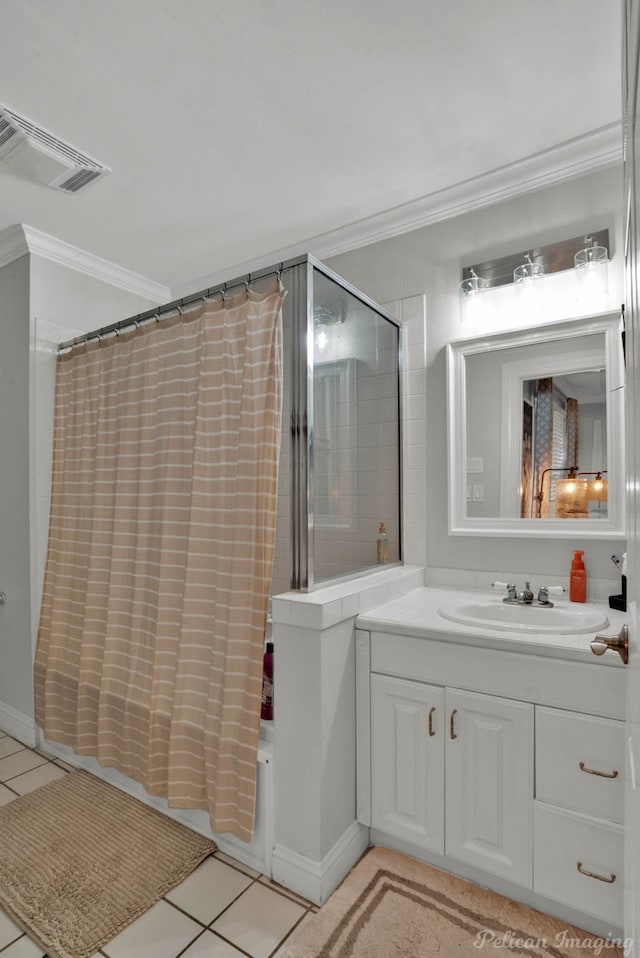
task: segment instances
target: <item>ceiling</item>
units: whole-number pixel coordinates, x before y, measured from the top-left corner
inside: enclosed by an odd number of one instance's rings
[[[0,164],[0,230],[21,222],[176,290],[200,277],[234,276],[237,265],[274,263],[282,252],[322,252],[375,235],[375,225],[392,216],[396,231],[418,221],[415,211],[446,216],[446,199],[464,195],[466,203],[479,202],[512,172],[523,190],[538,162],[561,169],[556,178],[612,162],[603,140],[619,149],[621,12],[618,0],[397,0],[322,0],[0,0],[0,101],[111,168],[113,173],[76,197],[19,179]]]

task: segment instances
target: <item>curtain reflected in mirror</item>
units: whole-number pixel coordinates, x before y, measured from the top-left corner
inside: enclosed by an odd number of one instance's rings
[[[607,471],[606,400],[606,377],[604,368],[522,381],[522,458],[521,481],[521,519],[606,519],[608,515]]]

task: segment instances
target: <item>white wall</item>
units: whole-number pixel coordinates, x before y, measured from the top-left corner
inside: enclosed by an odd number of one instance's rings
[[[30,300],[31,342],[31,468],[33,512],[32,541],[33,562],[32,603],[33,639],[35,646],[47,544],[51,474],[56,349],[58,344],[83,333],[103,327],[148,309],[155,304],[146,299],[61,264],[33,255],[31,259]]]
[[[7,593],[6,605],[0,607],[0,722],[15,733],[29,734],[29,724],[33,717],[33,699],[30,596],[29,499],[29,284],[30,270],[29,257],[24,255],[0,270],[0,314],[2,318],[2,346],[0,354],[0,486],[2,493],[0,508],[0,591]]]
[[[588,572],[605,597],[611,581],[610,553],[623,550],[619,541],[527,540],[523,538],[449,537],[447,526],[447,459],[445,342],[481,331],[462,326],[457,290],[463,266],[603,228],[610,229],[609,307],[616,310],[623,301],[622,246],[622,202],[621,169],[609,169],[554,186],[334,257],[327,264],[377,301],[384,303],[422,293],[426,295],[427,341],[424,368],[426,372],[426,447],[424,480],[427,490],[427,530],[421,558],[412,554],[412,562],[423,561],[435,574],[432,581],[477,585],[508,572],[521,576],[541,572],[559,578],[568,575],[572,550],[585,547]]]
[[[7,604],[0,608],[0,727],[29,744],[35,744],[35,730],[32,674],[46,551],[48,527],[55,370],[55,347],[60,341],[142,311],[154,305],[149,299],[29,252],[0,269],[0,310],[3,320],[3,341],[0,359],[0,477],[2,489],[2,507],[0,511],[0,590],[7,593]]]

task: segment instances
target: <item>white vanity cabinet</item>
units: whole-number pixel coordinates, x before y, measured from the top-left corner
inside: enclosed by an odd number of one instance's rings
[[[374,674],[371,678],[371,826],[441,855],[445,854],[522,885],[531,886],[531,851],[530,847],[533,752],[533,705],[491,696]]]
[[[624,722],[538,706],[536,710],[536,784],[534,808],[534,891],[618,925],[622,923],[623,819],[625,756]]]
[[[409,854],[600,935],[621,934],[623,901],[624,670],[619,667],[557,656],[487,647],[437,632],[434,636],[376,631],[372,617],[370,627],[356,632],[357,738],[357,818],[371,829],[371,840]]]

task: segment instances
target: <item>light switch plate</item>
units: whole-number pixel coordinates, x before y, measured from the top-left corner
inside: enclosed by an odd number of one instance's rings
[[[483,457],[468,457],[466,461],[466,470],[467,474],[473,473],[478,474],[483,473]]]

